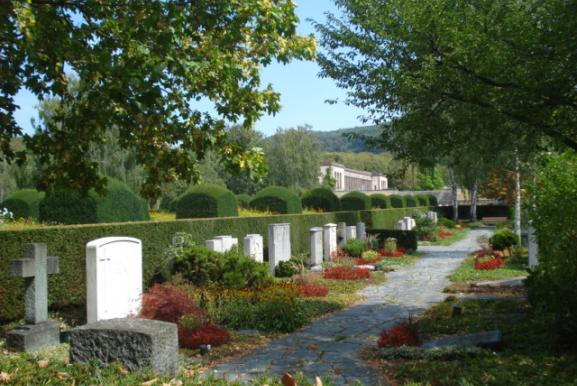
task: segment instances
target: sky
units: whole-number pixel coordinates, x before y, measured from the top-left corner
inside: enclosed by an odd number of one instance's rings
[[[325,131],[364,125],[359,118],[363,111],[351,106],[347,106],[342,102],[346,97],[346,90],[339,89],[332,79],[323,79],[319,77],[320,67],[315,62],[293,61],[286,65],[274,63],[262,69],[261,85],[272,84],[274,90],[281,94],[281,111],[274,115],[265,115],[256,123],[255,128],[268,136],[274,134],[277,129],[309,125],[315,130]],[[325,12],[340,13],[331,0],[299,0],[297,4],[297,14],[300,20],[298,31],[302,36],[316,33],[308,19],[312,19],[321,23],[325,21]],[[15,119],[27,132],[31,131],[30,119],[37,117],[37,99],[29,91],[23,90],[16,95],[16,102],[21,108],[15,112]],[[324,102],[328,99],[337,99],[339,103],[332,105]]]

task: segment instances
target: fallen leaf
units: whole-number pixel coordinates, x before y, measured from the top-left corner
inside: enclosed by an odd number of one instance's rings
[[[143,386],[149,386],[155,384],[158,380],[158,378],[154,378],[154,379],[147,381],[141,384]]]
[[[0,372],[0,382],[4,383],[5,382],[10,382],[12,378],[12,375],[5,372]]]
[[[296,383],[294,379],[291,374],[287,373],[285,373],[282,377],[281,381],[284,386],[296,386]]]
[[[48,366],[49,362],[48,360],[39,360],[37,363],[38,367],[41,368],[46,368]]]
[[[320,377],[318,376],[316,376],[315,379],[315,386],[323,386],[323,383]]]

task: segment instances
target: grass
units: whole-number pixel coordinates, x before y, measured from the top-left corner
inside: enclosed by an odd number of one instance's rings
[[[488,351],[478,356],[448,360],[398,360],[393,362],[376,359],[378,366],[391,378],[392,384],[407,385],[556,385],[574,385],[577,378],[577,353],[563,351],[554,344],[556,336],[546,325],[533,318],[531,308],[526,301],[511,299],[501,299],[488,301],[470,300],[462,301],[463,313],[460,317],[451,317],[451,311],[455,301],[448,301],[437,305],[428,310],[417,323],[420,334],[426,339],[439,336],[463,334],[498,329],[502,330],[504,347],[500,352]],[[378,358],[378,352],[375,348],[370,355]]]
[[[474,267],[474,258],[470,256],[466,259],[463,262],[449,277],[451,281],[457,284],[462,284],[475,281],[491,281],[523,276],[527,276],[527,255],[525,251],[516,257],[510,257],[502,267],[492,270],[476,270]]]

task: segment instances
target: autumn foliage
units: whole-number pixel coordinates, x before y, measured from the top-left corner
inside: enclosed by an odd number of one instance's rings
[[[418,337],[414,328],[408,323],[401,323],[388,330],[383,330],[378,341],[378,346],[381,347],[417,346],[418,344]]]

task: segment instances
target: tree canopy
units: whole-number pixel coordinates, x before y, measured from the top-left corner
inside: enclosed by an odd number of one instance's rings
[[[142,189],[145,196],[156,198],[160,195],[159,183],[172,181],[179,177],[188,181],[197,178],[196,162],[210,150],[215,151],[229,170],[246,173],[257,179],[263,172],[263,154],[256,149],[248,149],[227,140],[225,126],[233,122],[249,128],[263,113],[274,113],[280,110],[279,95],[269,86],[261,86],[260,69],[273,61],[287,62],[292,59],[313,59],[315,49],[314,38],[296,35],[295,4],[289,0],[242,0],[210,1],[154,0],[84,1],[33,0],[4,2],[0,10],[0,56],[4,64],[0,67],[0,153],[6,161],[24,160],[27,151],[15,151],[10,144],[13,138],[23,136],[29,152],[33,152],[44,166],[42,180],[43,186],[62,185],[85,191],[92,187],[102,187],[104,182],[95,162],[85,156],[92,144],[106,141],[107,130],[117,126],[121,148],[133,148],[138,163],[144,167],[147,176]],[[63,106],[32,135],[25,134],[14,118],[16,93],[24,87],[41,99],[58,98]],[[73,93],[68,86],[71,77],[78,77],[78,88]]]

